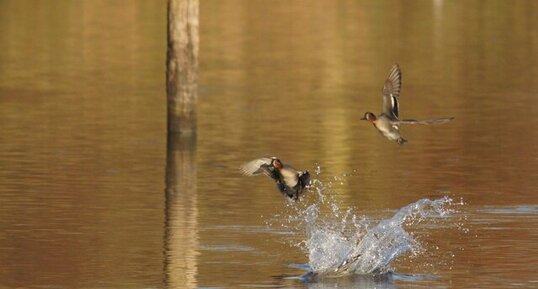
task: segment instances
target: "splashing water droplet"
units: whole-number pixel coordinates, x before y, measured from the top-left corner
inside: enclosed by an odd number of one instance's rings
[[[399,257],[408,253],[412,256],[417,256],[425,251],[413,232],[408,232],[404,229],[426,221],[434,223],[448,216],[455,211],[451,206],[455,205],[450,197],[444,197],[436,200],[422,199],[403,207],[396,211],[392,217],[380,221],[376,221],[368,217],[355,214],[353,208],[342,209],[334,199],[332,195],[324,195],[326,187],[320,179],[314,179],[310,185],[317,193],[317,201],[309,205],[302,202],[290,207],[291,211],[285,225],[288,229],[304,233],[304,238],[292,244],[302,249],[308,255],[308,264],[314,273],[332,275],[361,274],[381,274],[389,271],[392,262]]]

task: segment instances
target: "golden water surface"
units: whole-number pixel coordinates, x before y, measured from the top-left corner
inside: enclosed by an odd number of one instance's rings
[[[197,140],[167,140],[165,94],[166,1],[50,1],[0,0],[0,288],[468,288],[538,288],[538,28],[538,1],[485,1],[322,1],[200,0],[200,67]],[[268,178],[245,178],[238,173],[239,164],[267,153],[313,173],[318,165],[325,184],[339,176],[328,192],[343,207],[354,207],[359,213],[385,215],[419,199],[447,196],[464,203],[451,221],[457,225],[432,229],[419,238],[426,243],[424,255],[395,262],[393,270],[402,274],[425,274],[434,278],[414,278],[377,283],[368,279],[308,284],[289,277],[302,274],[288,265],[309,262],[304,252],[286,242],[290,236],[267,225],[267,221],[286,210],[286,202]],[[391,65],[396,62],[402,67],[401,117],[405,118],[456,117],[451,123],[438,126],[401,127],[409,143],[402,147],[383,138],[369,123],[359,121],[365,111],[381,112],[381,88]]]

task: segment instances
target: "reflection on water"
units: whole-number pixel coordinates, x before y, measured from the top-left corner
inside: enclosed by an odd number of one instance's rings
[[[196,136],[191,134],[187,136],[169,132],[167,141],[165,210],[164,265],[165,282],[166,288],[197,288],[196,276],[197,268],[196,258],[199,244],[198,227],[197,193]]]
[[[307,288],[312,289],[328,289],[335,288],[350,289],[354,288],[375,289],[392,289],[397,288],[395,284],[393,279],[392,274],[386,274],[382,275],[378,275],[374,276],[370,275],[356,275],[348,276],[337,278],[320,278],[317,276],[306,276],[304,277],[307,284]]]
[[[485,206],[484,209],[480,210],[482,212],[488,214],[496,214],[500,215],[504,214],[511,215],[518,215],[516,214],[529,215],[538,214],[538,206],[536,205],[522,205],[518,206],[514,206],[502,208]]]
[[[426,251],[415,258],[398,258],[392,265],[395,271],[389,286],[435,288],[496,288],[537,287],[534,264],[538,263],[538,220],[536,212],[538,179],[538,119],[533,111],[538,93],[537,1],[397,1],[309,1],[209,0],[200,2],[200,82],[197,142],[193,145],[179,141],[167,151],[165,91],[165,1],[68,1],[0,0],[0,271],[0,288],[73,288],[248,287],[305,288],[324,285],[271,276],[298,276],[304,272],[287,265],[308,262],[308,254],[288,244],[305,237],[280,227],[266,227],[264,223],[278,212],[293,212],[271,183],[257,178],[242,178],[237,166],[263,154],[277,155],[311,172],[320,164],[325,180],[333,179],[330,196],[343,208],[354,207],[357,214],[379,219],[387,218],[406,205],[425,198],[433,200],[446,196],[466,202],[465,211],[449,219],[459,227],[422,228],[417,234]],[[448,125],[401,129],[410,142],[402,148],[390,143],[359,119],[363,111],[380,107],[382,86],[387,68],[397,61],[402,69],[401,116],[421,118],[439,114],[457,117]],[[398,274],[433,274],[437,279],[397,279]]]

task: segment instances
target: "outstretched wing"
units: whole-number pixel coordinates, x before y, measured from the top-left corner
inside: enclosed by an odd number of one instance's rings
[[[383,112],[387,115],[395,117],[397,119],[399,116],[399,97],[401,86],[402,75],[398,64],[394,64],[392,67],[386,80],[382,91],[383,97]]]
[[[450,117],[446,118],[437,118],[426,120],[417,120],[411,119],[401,120],[396,123],[400,124],[413,124],[422,125],[441,124],[446,123],[455,118],[453,117]]]
[[[241,165],[240,170],[243,175],[250,176],[258,175],[258,174],[262,173],[270,176],[271,172],[270,169],[272,160],[273,159],[268,157],[264,157],[262,158],[256,159]]]

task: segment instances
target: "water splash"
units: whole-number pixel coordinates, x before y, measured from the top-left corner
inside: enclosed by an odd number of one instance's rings
[[[309,251],[309,263],[315,272],[335,274],[379,274],[387,272],[392,261],[406,253],[419,254],[421,250],[420,244],[403,228],[415,222],[420,222],[428,218],[442,217],[448,213],[444,206],[451,203],[451,199],[446,198],[435,200],[423,199],[402,208],[392,217],[381,221],[369,228],[361,223],[353,224],[359,230],[350,236],[344,232],[314,225],[307,242]]]
[[[391,263],[399,257],[405,254],[416,256],[422,253],[424,249],[412,232],[408,232],[410,227],[424,222],[433,223],[440,222],[451,214],[455,212],[453,200],[446,196],[436,200],[422,199],[403,207],[398,210],[389,218],[379,220],[360,215],[354,212],[353,208],[342,209],[334,198],[332,194],[326,194],[328,187],[319,179],[314,179],[311,184],[310,191],[314,201],[288,204],[289,213],[281,226],[293,231],[299,232],[303,230],[304,234],[296,234],[302,240],[291,240],[292,244],[302,249],[308,257],[308,265],[313,273],[334,276],[354,274],[374,274],[379,275],[391,271]],[[315,170],[319,177],[319,167]],[[337,181],[341,181],[343,177],[338,177]]]

